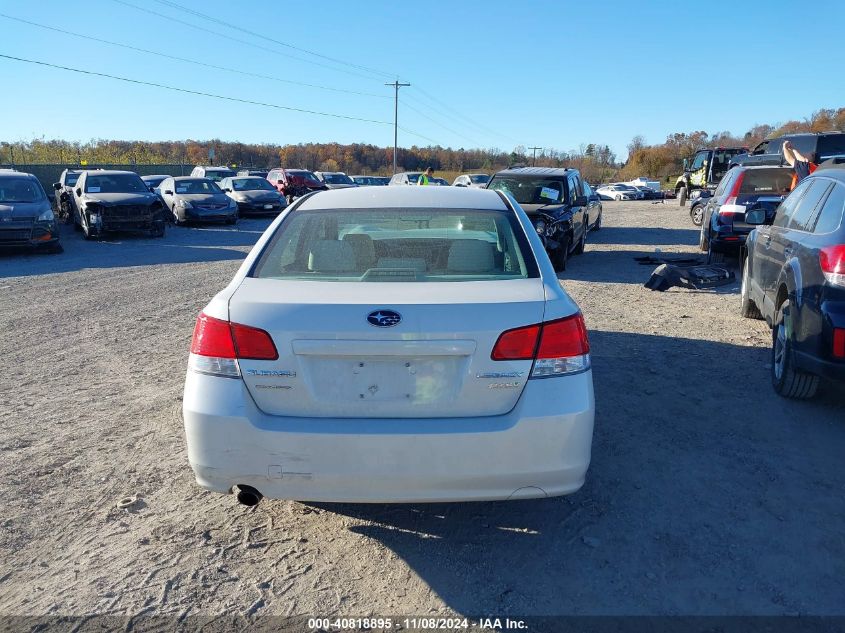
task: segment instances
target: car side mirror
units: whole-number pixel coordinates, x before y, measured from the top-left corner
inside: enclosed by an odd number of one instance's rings
[[[62,186],[60,182],[55,182],[57,183],[53,183],[53,188],[58,191],[61,190]]]
[[[765,209],[757,207],[759,208],[753,208],[745,212],[745,223],[752,225],[761,225],[766,224],[767,216]]]
[[[573,207],[574,206],[584,206],[588,203],[588,199],[587,196],[577,196],[575,199]]]
[[[166,195],[173,195],[173,191],[171,190],[165,190],[164,193]]]
[[[75,192],[77,196],[81,196],[82,195],[82,191],[81,188],[76,188]]]

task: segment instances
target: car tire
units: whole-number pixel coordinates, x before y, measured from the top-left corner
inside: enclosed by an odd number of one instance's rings
[[[793,399],[808,399],[814,397],[818,389],[820,381],[818,376],[801,371],[795,367],[791,318],[791,304],[789,300],[783,303],[778,312],[772,331],[772,351],[771,374],[772,383],[776,392],[783,397]]]
[[[700,231],[699,248],[700,251],[705,251],[705,252],[709,251],[709,238],[706,231],[704,226],[702,226]]]
[[[566,270],[569,254],[569,247],[570,241],[568,237],[565,242],[561,242],[561,246],[555,253],[552,261],[555,272],[562,272]]]
[[[181,220],[180,219],[176,210],[176,209],[175,205],[172,209],[172,214],[173,222],[175,226],[183,226],[185,225],[185,221]]]
[[[683,207],[686,206],[687,196],[687,187],[680,187],[677,193],[677,197],[679,201],[679,206]]]
[[[585,219],[584,229],[581,238],[575,248],[574,254],[578,255],[583,254],[585,250],[588,228],[588,218]]]
[[[758,307],[750,296],[749,263],[747,257],[742,266],[742,277],[740,297],[740,310],[741,316],[751,319],[762,319],[762,315]]]
[[[724,252],[720,251],[714,250],[712,242],[708,242],[707,257],[707,264],[720,264],[726,262],[726,256]]]
[[[703,205],[694,205],[690,211],[690,216],[692,221],[694,225],[700,227],[703,221],[704,209]]]
[[[96,238],[96,236],[90,229],[87,224],[82,224],[81,228],[82,228],[83,235],[86,240],[92,240]]]
[[[601,229],[602,221],[602,213],[600,212],[597,220],[592,229],[594,231],[598,231]]]

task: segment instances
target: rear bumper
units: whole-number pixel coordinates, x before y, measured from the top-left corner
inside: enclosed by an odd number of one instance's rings
[[[818,319],[819,329],[811,336],[802,341],[796,350],[796,363],[803,370],[831,380],[845,381],[845,359],[837,359],[832,356],[833,343],[834,337],[833,333],[835,329],[845,329],[845,291],[838,289],[827,289],[828,293],[838,295],[832,300],[824,301],[818,309]]]
[[[230,209],[210,210],[191,208],[184,209],[186,219],[202,221],[223,221],[232,219],[238,216],[238,209]]]
[[[577,491],[583,484],[590,459],[594,417],[594,401],[591,371],[566,377],[530,380],[514,409],[505,415],[473,418],[406,419],[292,418],[269,416],[258,410],[241,380],[206,376],[189,371],[186,379],[183,412],[190,462],[199,485],[207,489],[228,494],[236,484],[253,486],[268,498],[347,502],[431,502],[508,499],[562,495]]]
[[[284,208],[283,205],[277,202],[271,203],[247,203],[237,202],[238,209],[241,214],[246,214],[250,213],[259,214],[266,214],[279,213]],[[265,204],[269,204],[271,208],[265,208]]]

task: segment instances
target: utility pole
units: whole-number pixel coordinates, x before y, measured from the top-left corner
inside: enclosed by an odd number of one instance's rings
[[[527,149],[533,150],[532,166],[535,166],[536,162],[536,151],[544,149],[541,147],[531,147]]]
[[[398,134],[398,93],[400,87],[406,87],[412,85],[409,83],[401,83],[397,80],[392,83],[387,83],[384,85],[394,87],[395,91],[394,125],[394,140],[393,163],[393,174],[395,174],[397,170],[397,156]]]

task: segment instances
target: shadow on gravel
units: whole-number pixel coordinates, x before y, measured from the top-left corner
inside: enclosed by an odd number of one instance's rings
[[[243,259],[250,248],[258,240],[273,219],[267,218],[251,218],[242,220],[236,226],[214,225],[190,225],[186,227],[175,227],[170,225],[164,238],[151,238],[142,234],[109,234],[101,241],[86,241],[81,234],[69,226],[63,226],[61,240],[65,253],[52,255],[34,252],[28,249],[0,249],[0,278],[60,273],[90,268],[115,268],[136,266],[209,262]]]
[[[837,614],[842,612],[841,580],[845,555],[845,518],[840,501],[845,479],[840,459],[845,449],[845,401],[831,392],[815,403],[795,402],[778,399],[768,382],[768,350],[692,339],[597,331],[591,332],[597,412],[592,464],[584,489],[569,497],[513,502],[389,505],[313,504],[367,522],[349,529],[393,550],[450,608],[465,615],[661,614]]]
[[[653,228],[641,227],[621,227],[603,226],[600,231],[590,233],[588,237],[588,243],[635,245],[673,246],[678,245],[697,245],[700,237],[700,230],[696,228],[686,229]]]

